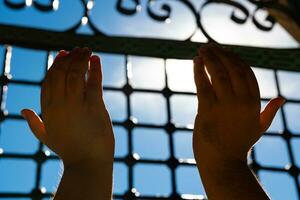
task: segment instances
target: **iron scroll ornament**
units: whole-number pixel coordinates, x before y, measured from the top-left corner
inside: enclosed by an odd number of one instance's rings
[[[21,9],[27,7],[25,6],[30,6],[32,5],[37,9],[40,11],[46,12],[53,11],[56,9],[56,5],[58,5],[59,1],[60,0],[48,0],[48,3],[40,3],[39,1],[35,0],[24,0],[20,2],[14,2],[10,0],[4,0],[5,5],[10,8],[15,9]]]
[[[199,29],[209,41],[213,41],[216,42],[210,35],[203,26],[201,14],[208,5],[217,4],[222,4],[230,6],[234,9],[231,14],[230,19],[236,23],[241,24],[245,24],[247,20],[251,19],[257,28],[264,31],[271,31],[276,22],[274,18],[269,15],[262,22],[257,18],[257,13],[267,7],[270,7],[283,10],[288,13],[288,10],[284,7],[279,7],[272,1],[262,2],[264,1],[248,0],[248,1],[256,6],[252,14],[246,7],[246,6],[239,2],[227,0],[207,0],[197,9],[195,5],[189,0],[176,0],[190,10],[195,20],[195,27],[193,31],[186,39],[186,41],[190,41],[197,31]],[[155,21],[160,22],[165,22],[171,18],[172,11],[172,7],[170,4],[171,0],[147,0],[145,9],[149,17]],[[41,3],[37,0],[24,0],[20,2],[15,2],[11,0],[3,0],[6,6],[12,9],[21,9],[27,6],[32,6],[43,12],[49,12],[58,9],[59,0],[48,0],[48,3]],[[116,0],[116,10],[120,13],[128,16],[137,14],[142,8],[141,0]],[[95,1],[93,0],[80,0],[84,10],[82,17],[87,20],[87,25],[93,30],[94,34],[106,36],[93,22],[90,17]],[[80,20],[76,24],[66,30],[66,32],[74,32],[83,24]],[[159,10],[154,9],[154,4],[159,4]],[[131,6],[126,5],[126,3],[130,2]],[[237,15],[237,11],[239,12],[239,16]]]
[[[191,10],[195,17],[197,26],[192,34],[184,40],[169,40],[157,38],[135,38],[131,36],[120,36],[108,35],[104,33],[95,25],[91,16],[91,11],[94,7],[96,1],[92,0],[78,0],[84,12],[79,14],[86,20],[86,24],[92,31],[93,35],[77,34],[76,32],[82,25],[82,20],[75,21],[75,25],[72,25],[63,31],[55,31],[24,27],[19,27],[10,25],[0,24],[0,43],[16,45],[29,48],[52,50],[71,49],[75,46],[90,46],[93,50],[114,53],[118,53],[127,52],[127,54],[165,58],[193,59],[197,48],[204,43],[193,42],[191,39],[197,30],[201,30],[204,36],[210,41],[215,41],[204,28],[201,23],[203,19],[200,14],[208,5],[219,3],[228,5],[234,8],[231,14],[231,19],[238,24],[242,24],[251,18],[261,29],[263,26],[265,31],[271,30],[275,23],[270,17],[264,21],[266,24],[259,23],[259,18],[256,19],[255,14],[261,10],[264,5],[257,4],[258,8],[251,14],[247,8],[240,3],[226,0],[206,0],[197,10],[195,5],[189,0],[177,0],[175,1],[182,3]],[[299,58],[299,49],[287,49],[251,48],[243,46],[235,46],[229,45],[232,50],[253,66],[282,69],[286,70],[299,71]],[[159,23],[166,21],[174,11],[170,2],[174,2],[175,0],[114,0],[117,12],[126,15],[133,15],[141,11],[142,6],[141,1],[145,7],[142,12],[147,12],[149,17]],[[32,7],[44,12],[52,12],[45,9],[41,10],[35,6],[34,2],[45,2],[40,0],[23,0],[26,7],[30,1]],[[10,0],[2,0],[5,2],[10,2],[9,7],[12,9],[22,9],[22,7],[14,5],[16,1]],[[55,2],[59,4],[59,0],[48,0],[49,6]]]
[[[195,28],[193,32],[186,40],[190,41],[195,34],[198,29],[198,27],[208,40],[216,42],[209,34],[203,26],[201,14],[205,8],[209,5],[214,4],[222,4],[230,6],[234,9],[231,14],[230,19],[238,24],[246,24],[247,20],[251,18],[255,26],[259,29],[263,31],[271,31],[275,25],[276,21],[271,15],[267,15],[263,23],[258,19],[257,14],[260,11],[264,9],[268,6],[273,8],[275,6],[269,2],[267,3],[257,3],[260,1],[251,0],[247,0],[257,6],[251,15],[247,8],[239,2],[232,1],[226,0],[207,0],[201,5],[199,9],[196,9],[194,5],[188,0],[177,0],[184,5],[190,10],[194,17],[196,22]],[[169,1],[148,0],[146,6],[146,10],[148,15],[154,20],[159,22],[163,22],[171,18],[172,8]],[[117,0],[116,9],[121,13],[125,15],[133,15],[140,11],[141,5],[141,0]],[[154,11],[153,6],[156,3],[160,3],[160,13],[157,13],[157,11]],[[126,7],[124,3],[130,1],[134,4],[134,6]],[[242,16],[237,16],[236,11],[242,14]]]

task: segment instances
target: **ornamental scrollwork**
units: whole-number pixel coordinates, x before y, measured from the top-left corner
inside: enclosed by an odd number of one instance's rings
[[[260,12],[269,8],[279,10],[287,14],[300,24],[300,14],[289,7],[282,5],[276,0],[248,0],[243,3],[251,3],[255,8],[250,10],[250,9],[240,1],[222,0],[208,0],[202,1],[201,5],[196,5],[189,0],[176,0],[176,3],[179,3],[186,7],[191,13],[195,21],[195,28],[191,35],[190,35],[185,39],[189,42],[199,29],[209,41],[215,41],[210,35],[203,25],[205,18],[203,15],[203,11],[209,6],[215,4],[220,4],[232,7],[232,11],[230,16],[228,16],[234,23],[241,24],[245,24],[248,20],[252,20],[253,24],[260,30],[265,31],[271,31],[276,23],[275,18],[268,14],[264,19],[258,18]],[[146,12],[151,19],[159,23],[166,23],[170,22],[171,15],[174,14],[171,2],[175,0],[116,0],[115,7],[117,12],[126,16],[131,16],[136,14],[139,12]],[[12,9],[21,9],[27,6],[32,6],[38,10],[44,12],[50,12],[59,9],[60,0],[48,0],[48,3],[42,3],[38,0],[24,0],[17,3],[11,0],[3,0],[6,6]],[[84,11],[80,21],[77,22],[71,27],[66,30],[68,32],[75,32],[82,24],[87,25],[92,29],[95,34],[105,35],[91,19],[91,13],[95,3],[101,3],[101,1],[89,0],[79,0],[83,7]]]

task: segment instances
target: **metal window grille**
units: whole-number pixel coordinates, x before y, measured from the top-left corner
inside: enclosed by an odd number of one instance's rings
[[[194,56],[199,43],[191,42],[190,37],[185,41],[174,41],[170,40],[107,36],[94,26],[92,22],[87,22],[96,35],[90,36],[75,34],[75,30],[79,28],[82,22],[80,22],[65,32],[58,32],[13,26],[5,25],[0,25],[0,44],[5,45],[5,50],[2,63],[3,67],[0,76],[0,99],[2,104],[0,116],[1,123],[8,119],[23,120],[20,115],[7,113],[5,109],[5,96],[11,85],[34,86],[41,86],[41,81],[18,80],[11,78],[10,71],[11,56],[14,52],[14,46],[45,50],[47,54],[44,63],[44,75],[47,70],[49,60],[52,52],[61,49],[70,49],[75,46],[88,46],[98,52],[122,54],[125,58],[123,75],[126,81],[124,85],[119,87],[111,86],[105,86],[104,91],[120,92],[124,94],[126,99],[126,119],[121,121],[113,121],[114,127],[122,127],[126,129],[128,154],[122,157],[116,157],[114,162],[125,164],[128,169],[128,188],[125,193],[114,193],[114,198],[119,199],[204,199],[204,196],[197,196],[181,195],[178,191],[177,185],[176,170],[181,166],[195,167],[195,163],[188,159],[179,159],[175,155],[173,134],[177,131],[185,131],[190,135],[193,128],[186,126],[177,126],[173,121],[171,102],[171,97],[175,95],[190,96],[195,96],[194,92],[181,92],[170,89],[166,64],[168,58],[190,59]],[[227,46],[245,59],[253,66],[273,69],[277,92],[281,95],[281,88],[279,87],[278,70],[300,70],[300,51],[296,49],[274,49],[237,46]],[[140,89],[132,86],[130,78],[131,69],[130,60],[130,55],[136,55],[162,58],[164,62],[164,75],[165,87],[161,89]],[[161,196],[140,194],[134,188],[134,180],[135,172],[134,167],[139,164],[164,165],[170,172],[171,194]],[[167,160],[141,159],[133,150],[133,131],[137,128],[145,128],[151,130],[163,130],[167,133],[170,156]],[[47,160],[58,160],[57,156],[47,154],[41,142],[35,154],[21,153],[8,153],[5,148],[0,150],[0,162],[4,163],[10,159],[22,159],[34,161],[36,165],[34,189],[30,193],[14,192],[0,192],[0,199],[7,198],[16,199],[21,198],[42,199],[51,197],[52,193],[41,191],[41,184],[42,167]],[[293,178],[297,193],[298,199],[300,199],[299,170],[295,160],[296,156],[291,145],[291,139],[300,137],[300,135],[289,130],[285,110],[281,108],[280,113],[284,129],[283,133],[267,132],[264,137],[280,138],[286,145],[290,165],[285,167],[270,167],[256,161],[255,147],[251,155],[251,166],[256,173],[263,171],[285,173]],[[161,125],[136,122],[132,112],[132,93],[147,94],[159,94],[163,96],[165,102],[166,112],[167,123]],[[152,19],[158,21],[165,21],[170,17],[171,9],[167,2],[160,7],[167,13],[161,16],[151,9],[151,4],[157,1],[147,0],[147,12]],[[202,10],[196,10],[188,0],[179,0],[189,8],[196,18],[197,26],[210,41],[214,41],[202,26],[199,14]],[[132,8],[124,7],[122,0],[117,0],[116,5],[118,12],[127,15],[135,15],[140,5],[140,0],[131,1],[136,5]],[[251,17],[249,12],[241,3],[221,1],[204,1],[203,7],[213,2],[229,4],[244,13],[247,18]],[[46,12],[52,10],[56,1],[52,0],[49,5],[42,4],[34,0],[32,6],[41,11]],[[266,19],[272,23],[269,27],[259,23],[253,14],[253,21],[258,28],[267,31],[272,29],[276,21],[270,16]],[[23,9],[27,3],[13,3],[13,1],[5,0],[6,5],[13,9]],[[81,0],[82,4],[85,9],[84,16],[89,18],[89,10],[88,1]],[[240,18],[233,13],[231,19],[237,23],[244,23],[246,19]],[[266,5],[256,1],[249,1],[257,5],[257,10]],[[294,99],[287,99],[287,103],[293,103],[300,104],[300,100]],[[265,97],[262,101],[270,100]]]

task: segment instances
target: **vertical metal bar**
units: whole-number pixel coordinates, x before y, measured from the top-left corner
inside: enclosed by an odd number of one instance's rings
[[[41,183],[42,171],[42,167],[45,160],[42,158],[45,156],[43,151],[43,147],[44,147],[43,143],[39,141],[39,145],[37,153],[35,154],[36,158],[35,159],[37,162],[36,175],[35,173],[36,178],[35,183],[35,191],[37,192],[41,192],[41,187],[42,187]],[[45,71],[44,73],[46,74],[49,67],[50,61],[51,58],[52,60],[52,56],[50,51],[47,51],[47,53],[44,66]],[[37,196],[36,198],[38,198]],[[41,90],[41,87],[40,88]],[[40,115],[41,117],[41,114]]]
[[[3,65],[1,73],[1,77],[0,98],[1,108],[0,115],[1,113],[0,127],[5,119],[5,116],[7,112],[6,109],[6,99],[8,88],[8,80],[11,76],[10,72],[11,66],[12,48],[13,47],[9,45],[5,45],[5,49]],[[2,133],[2,128],[0,128],[0,137]],[[0,154],[3,153],[4,150],[0,149],[1,153]]]
[[[126,86],[130,86],[131,82],[132,75],[132,71],[131,64],[129,60],[129,56],[127,55],[125,55],[125,70],[126,82]],[[129,156],[133,155],[132,134],[132,129],[129,127],[125,127],[127,128],[128,140],[128,152]],[[134,174],[132,165],[129,165],[128,168],[128,178],[129,176],[128,185],[130,190],[132,189],[134,184],[133,182],[133,178]],[[128,122],[131,118],[132,112],[131,114],[131,109],[130,94],[126,93],[126,98],[127,116],[127,120]]]
[[[170,161],[172,162],[176,160],[174,150],[174,146],[173,133],[168,133],[169,146],[170,156]],[[176,184],[176,175],[175,168],[176,167],[171,167],[171,183],[172,195],[175,196],[177,195]],[[166,98],[167,112],[167,124],[171,124],[172,122],[171,105],[170,101],[170,97],[171,96],[167,95],[164,97]],[[164,59],[164,71],[165,85],[165,89],[166,87],[168,92],[169,90],[168,76],[167,67],[167,61],[168,60]],[[170,164],[175,166],[177,164],[173,163]]]
[[[292,169],[296,167],[296,165],[292,149],[291,144],[291,139],[292,137],[289,131],[288,130],[286,118],[286,115],[284,110],[283,108],[279,110],[283,121],[284,130],[283,139],[286,141],[289,157],[291,164],[290,169]],[[274,70],[274,75],[277,89],[279,97],[280,96],[282,96],[282,95],[279,83],[278,72],[275,68]],[[299,185],[298,173],[295,174],[290,174],[293,176],[297,191],[299,200],[300,198],[300,189]]]
[[[0,96],[1,108],[1,112],[3,112],[3,115],[6,111],[5,110],[6,104],[5,99],[6,101],[6,96],[8,89],[7,83],[8,85],[8,79],[11,78],[10,69],[11,71],[11,64],[12,50],[12,46],[6,45],[5,52],[5,56],[2,70],[1,75],[1,85]]]

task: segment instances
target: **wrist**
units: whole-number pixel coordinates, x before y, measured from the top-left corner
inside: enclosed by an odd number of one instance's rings
[[[211,156],[213,155],[208,153],[205,157],[206,158],[196,159],[197,167],[199,171],[200,175],[203,180],[203,181],[216,184],[220,186],[224,186],[224,185],[228,184],[228,180],[230,180],[235,177],[245,173],[246,171],[250,171],[250,169],[247,164],[247,159],[243,160],[233,158],[229,158],[223,155],[213,156]]]
[[[197,160],[197,166],[204,186],[209,199],[259,199],[269,199],[257,181],[254,175],[248,166],[246,160],[235,159],[231,159],[225,157],[221,158],[218,158],[218,160],[212,159],[202,159],[199,163]],[[246,194],[246,196],[242,196]]]
[[[247,157],[243,160],[225,156],[224,154],[215,154],[211,152],[205,152],[205,155],[201,156],[200,160],[196,155],[196,161],[198,170],[203,181],[207,183],[211,183],[216,184],[223,187],[224,185],[228,184],[228,180],[230,180],[235,177],[237,177],[245,173],[246,172],[250,171],[250,169],[247,164]]]
[[[59,188],[55,196],[55,199],[95,199],[99,197],[102,199],[107,199],[107,200],[111,199],[112,194],[113,174],[113,162],[109,163],[101,163],[92,161],[92,162],[89,161],[73,163],[71,165],[70,163],[64,164],[64,170],[62,178],[60,184]]]
[[[247,165],[247,160],[248,150],[246,150],[246,148],[230,146],[226,146],[221,144],[217,145],[212,142],[206,141],[205,142],[203,138],[197,138],[195,133],[194,132],[193,145],[193,149],[195,157],[197,164],[201,164],[211,166],[211,167],[220,165],[221,164],[226,166],[231,164],[229,163],[238,163],[242,164]]]
[[[196,161],[198,168],[204,168],[200,171],[205,170],[211,170],[216,171],[229,170],[227,171],[234,170],[238,170],[239,168],[243,168],[248,167],[247,164],[247,153],[237,153],[233,155],[231,154],[226,153],[225,151],[221,151],[215,148],[209,147],[204,144],[201,145],[197,145],[194,149],[194,153]]]
[[[70,162],[64,162],[63,160],[64,165],[64,169],[65,173],[66,171],[74,173],[79,173],[86,174],[86,175],[90,173],[91,174],[97,174],[101,173],[101,174],[105,173],[109,175],[110,174],[112,173],[113,169],[113,159],[110,161],[105,162],[101,162],[97,160],[87,159],[83,159],[85,160],[81,160],[74,162],[68,163]]]

